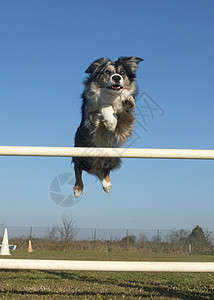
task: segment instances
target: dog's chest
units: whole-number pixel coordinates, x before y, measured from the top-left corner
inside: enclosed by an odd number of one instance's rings
[[[109,92],[105,89],[101,89],[100,94],[99,92],[98,99],[99,107],[111,105],[115,113],[120,112],[122,109],[122,105],[123,101],[127,99],[130,95],[130,92],[126,90],[124,90],[120,93]]]
[[[121,93],[119,94],[113,93],[106,91],[106,89],[103,90],[101,89],[98,99],[99,107],[99,109],[104,106],[111,106],[113,109],[115,113],[122,109],[122,104]]]

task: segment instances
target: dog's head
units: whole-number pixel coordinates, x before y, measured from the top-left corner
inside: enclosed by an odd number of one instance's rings
[[[121,57],[116,61],[112,61],[106,58],[101,58],[93,62],[88,68],[85,72],[90,74],[91,80],[95,81],[100,88],[105,88],[114,93],[119,93],[125,89],[130,90],[133,88],[134,82],[136,78],[136,70],[139,62],[144,60],[138,57]]]

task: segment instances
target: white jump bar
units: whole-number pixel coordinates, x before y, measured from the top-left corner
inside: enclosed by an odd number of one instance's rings
[[[155,149],[133,148],[95,148],[73,147],[40,147],[18,146],[0,146],[0,156],[38,156],[61,157],[110,157],[133,158],[138,158],[177,159],[203,159],[214,160],[214,150],[203,150],[181,149]]]
[[[75,260],[71,261],[65,260],[51,260],[17,259],[0,259],[0,269],[9,269],[38,270],[55,270],[78,271],[120,271],[147,272],[214,272],[214,262],[137,262],[115,261],[81,261]]]

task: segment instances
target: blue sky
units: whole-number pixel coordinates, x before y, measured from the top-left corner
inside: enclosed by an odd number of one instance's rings
[[[85,71],[92,61],[101,57],[107,57],[114,60],[121,56],[138,56],[145,59],[139,64],[137,81],[139,88],[136,112],[137,119],[134,137],[126,146],[145,148],[174,148],[213,149],[214,113],[214,24],[213,17],[214,1],[144,1],[107,1],[33,0],[29,1],[1,0],[0,8],[0,145],[62,146],[73,146],[74,135],[80,120],[81,95],[83,87],[82,82],[86,76]],[[213,181],[214,170],[212,161],[124,159],[122,168],[112,174],[111,179],[113,186],[110,195],[104,193],[99,182],[94,177],[84,174],[85,190],[79,202],[66,208],[55,204],[51,199],[49,191],[52,180],[60,174],[70,173],[72,182],[73,170],[69,158],[1,157],[1,168],[0,173],[1,191],[0,224],[10,225],[37,226],[54,225],[58,223],[62,214],[73,214],[78,227],[103,228],[118,228],[161,229],[182,228],[191,229],[198,224],[204,228],[213,229],[214,198]],[[72,186],[63,185],[65,195],[70,195]],[[145,104],[149,104],[154,110],[152,116]]]

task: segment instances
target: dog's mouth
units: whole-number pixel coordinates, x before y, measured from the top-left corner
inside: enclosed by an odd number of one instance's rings
[[[107,86],[108,89],[115,91],[119,91],[124,88],[123,87],[123,86],[115,84],[114,84],[110,86]]]

